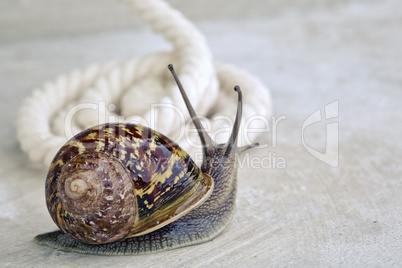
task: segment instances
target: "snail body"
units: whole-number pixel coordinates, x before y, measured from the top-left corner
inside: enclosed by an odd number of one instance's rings
[[[203,146],[203,161],[200,169],[178,145],[160,133],[140,125],[130,124],[104,124],[83,131],[70,140],[59,150],[50,166],[46,182],[46,203],[51,217],[61,230],[40,235],[34,239],[37,243],[62,250],[105,255],[130,255],[167,250],[208,241],[220,234],[233,217],[237,190],[236,142],[242,113],[242,96],[239,86],[234,87],[239,97],[236,118],[231,136],[226,144],[215,144],[208,135],[200,123],[172,66],[168,65],[177,83],[190,114],[197,129]]]

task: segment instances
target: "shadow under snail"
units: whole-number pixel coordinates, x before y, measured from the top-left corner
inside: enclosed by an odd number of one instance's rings
[[[149,128],[135,124],[113,124],[109,123],[93,127],[83,131],[72,138],[57,153],[50,166],[46,181],[46,202],[50,215],[60,230],[39,235],[34,238],[37,243],[61,250],[92,254],[111,255],[134,255],[168,250],[210,241],[223,231],[234,216],[237,186],[236,144],[242,113],[242,94],[238,85],[234,88],[238,95],[238,104],[236,118],[230,138],[226,144],[215,144],[202,126],[172,66],[168,65],[178,86],[198,133],[203,146],[203,161],[200,169],[184,150],[164,135]],[[256,144],[241,148],[242,152],[257,145]]]

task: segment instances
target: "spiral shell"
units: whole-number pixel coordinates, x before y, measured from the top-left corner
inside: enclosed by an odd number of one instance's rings
[[[146,234],[162,227],[174,221],[200,205],[211,195],[213,188],[213,181],[209,175],[203,174],[186,152],[175,143],[163,135],[144,126],[132,124],[104,124],[86,130],[78,134],[66,143],[59,151],[51,163],[46,181],[46,201],[49,212],[53,220],[62,231],[82,242],[90,244],[98,244],[112,242],[122,238]]]

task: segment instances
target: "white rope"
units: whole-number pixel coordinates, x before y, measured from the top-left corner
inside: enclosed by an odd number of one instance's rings
[[[46,82],[42,88],[36,90],[24,103],[20,110],[17,126],[19,139],[23,150],[35,162],[41,162],[48,165],[58,150],[71,136],[86,128],[105,122],[133,120],[147,125],[179,142],[187,150],[194,153],[194,145],[187,139],[178,140],[173,137],[179,137],[185,122],[178,120],[178,111],[187,120],[189,116],[179,91],[166,67],[169,63],[173,64],[198,115],[206,115],[210,118],[216,115],[226,115],[234,119],[237,95],[232,91],[235,84],[241,85],[244,98],[243,121],[255,115],[269,117],[271,113],[271,102],[269,91],[253,76],[232,66],[213,62],[212,55],[204,37],[192,24],[179,13],[161,0],[125,0],[126,4],[158,33],[162,34],[173,46],[173,51],[156,53],[142,58],[135,58],[122,62],[114,62],[98,65],[94,64],[82,70],[75,70],[66,75],[61,75],[53,81]],[[211,120],[211,130],[228,129],[226,120]],[[174,105],[175,109],[150,109],[152,104]],[[217,140],[226,141],[229,136],[229,131],[218,131]],[[185,137],[190,136],[194,142],[198,140],[186,130]],[[155,122],[151,126],[148,122]]]

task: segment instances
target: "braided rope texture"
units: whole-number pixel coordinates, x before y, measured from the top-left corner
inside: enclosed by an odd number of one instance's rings
[[[234,119],[237,94],[232,93],[235,83],[241,86],[244,96],[243,121],[256,115],[269,118],[271,114],[271,99],[269,91],[259,80],[250,74],[231,65],[214,62],[212,54],[204,37],[197,28],[180,13],[161,0],[121,0],[125,4],[157,33],[161,34],[172,46],[172,51],[160,52],[142,57],[129,59],[122,62],[110,62],[102,64],[93,64],[82,70],[75,70],[68,74],[62,74],[52,81],[48,81],[27,98],[20,109],[17,123],[18,137],[23,151],[27,153],[32,161],[49,165],[58,150],[73,134],[100,123],[121,121],[142,123],[170,137],[190,137],[191,128],[183,128],[189,116],[179,91],[166,67],[170,63],[174,64],[176,70],[191,102],[198,114],[207,118],[222,115]],[[191,141],[195,138],[176,140],[190,155],[198,151]],[[228,129],[226,120],[210,120],[210,130]],[[151,104],[163,103],[162,107],[175,107],[167,109],[152,109]],[[220,132],[219,139],[224,141],[228,139],[230,132]],[[183,120],[177,120],[177,111],[182,111],[181,115]]]

